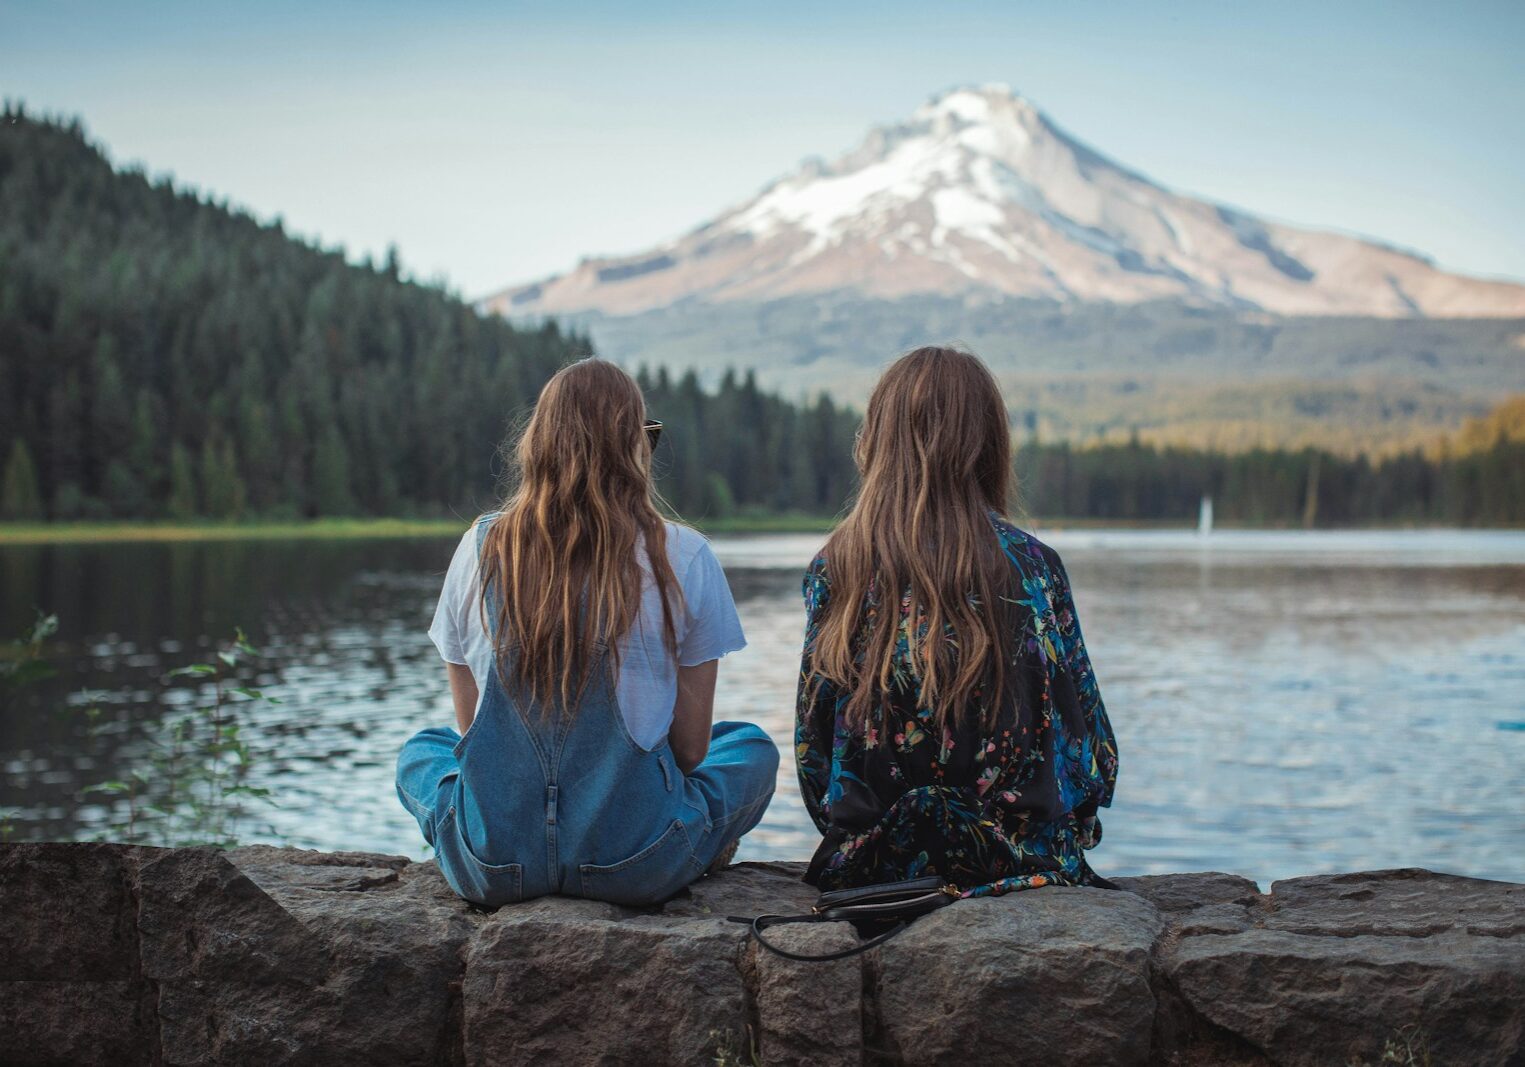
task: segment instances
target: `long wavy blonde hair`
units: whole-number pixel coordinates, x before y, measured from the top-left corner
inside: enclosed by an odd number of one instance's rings
[[[604,651],[617,672],[621,640],[636,622],[647,577],[638,553],[644,552],[663,607],[663,639],[670,653],[676,649],[674,619],[683,599],[666,551],[666,531],[651,478],[651,444],[645,431],[646,405],[637,383],[617,365],[591,357],[562,369],[547,382],[513,454],[515,487],[484,537],[481,559],[483,617],[495,599],[495,644],[499,675],[506,686],[527,692],[545,709],[574,713]]]
[[[943,347],[921,347],[900,358],[886,371],[871,394],[855,454],[861,477],[856,500],[823,549],[830,593],[813,650],[815,671],[847,694],[847,721],[863,726],[907,668],[919,685],[921,707],[932,708],[939,727],[970,718],[976,706],[988,726],[1006,695],[1007,668],[1018,634],[1011,620],[1011,571],[989,516],[1006,512],[1012,479],[1010,433],[1002,394],[988,369],[974,355]],[[901,597],[908,597],[908,613],[901,614]],[[896,647],[904,638],[906,656]]]

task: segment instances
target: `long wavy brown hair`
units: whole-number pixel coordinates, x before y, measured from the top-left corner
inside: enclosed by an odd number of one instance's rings
[[[852,508],[830,537],[823,551],[831,591],[813,650],[816,672],[847,693],[847,720],[862,727],[907,668],[919,684],[921,707],[932,709],[940,728],[978,716],[990,725],[1006,695],[1008,662],[1017,633],[1011,621],[1011,568],[1002,551],[989,514],[1006,512],[1012,479],[1010,433],[1005,406],[993,376],[975,355],[944,347],[921,347],[903,356],[887,370],[871,394],[855,454],[861,481]],[[908,660],[896,654],[900,638],[907,642]],[[909,613],[901,615],[901,597],[908,597]]]
[[[666,531],[651,478],[651,445],[645,432],[646,406],[637,383],[617,365],[591,357],[560,370],[545,386],[513,453],[513,489],[484,538],[481,561],[483,618],[493,605],[498,672],[506,687],[528,692],[545,709],[574,713],[604,650],[614,670],[618,670],[620,641],[636,623],[646,580],[654,581],[663,605],[663,638],[670,652],[676,649],[674,619],[683,599],[666,551]],[[648,557],[650,580],[641,565],[640,551]]]

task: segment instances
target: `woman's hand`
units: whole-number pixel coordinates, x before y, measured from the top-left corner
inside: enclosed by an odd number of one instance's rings
[[[678,767],[686,775],[692,772],[706,757],[712,732],[713,700],[718,670],[718,658],[696,666],[679,666],[677,673],[677,694],[668,741]]]

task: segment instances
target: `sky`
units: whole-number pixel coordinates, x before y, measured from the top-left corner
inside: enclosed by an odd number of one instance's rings
[[[963,83],[1005,82],[1075,136],[1161,184],[1283,221],[1365,234],[1433,256],[1445,269],[1525,280],[1525,4],[1513,0],[1260,2],[920,2],[627,3],[301,2],[98,3],[0,0],[0,95],[36,111],[79,117],[115,161],[166,174],[359,258],[397,244],[406,271],[473,297],[569,268],[585,255],[632,253],[686,232],[812,156],[832,157],[853,147],[872,125],[901,120],[933,94]]]

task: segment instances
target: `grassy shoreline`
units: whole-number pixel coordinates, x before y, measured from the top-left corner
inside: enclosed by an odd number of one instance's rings
[[[0,547],[18,545],[259,540],[343,540],[459,537],[470,522],[466,519],[336,518],[293,521],[187,522],[162,521],[0,522]],[[740,515],[717,519],[688,521],[707,535],[733,535],[830,532],[836,521],[836,516],[782,515]],[[1052,518],[1029,516],[1017,520],[1037,533],[1092,529],[1183,530],[1195,525],[1185,520],[1109,520]],[[1337,529],[1407,530],[1449,528],[1395,522]],[[1295,530],[1297,526],[1287,524],[1252,527],[1267,530]],[[1252,528],[1222,522],[1220,529]],[[1506,526],[1487,529],[1518,529]]]
[[[0,545],[137,542],[173,542],[251,540],[342,540],[428,538],[458,536],[468,527],[470,519],[353,518],[258,522],[89,521],[83,522],[0,522]],[[830,516],[779,515],[775,516],[739,516],[693,523],[708,534],[787,533],[823,532],[830,529],[836,520]]]
[[[457,535],[466,528],[467,521],[431,519],[324,519],[301,521],[245,522],[96,521],[45,523],[0,523],[0,545],[63,543],[95,543],[145,541],[295,540],[313,539],[407,538]]]

